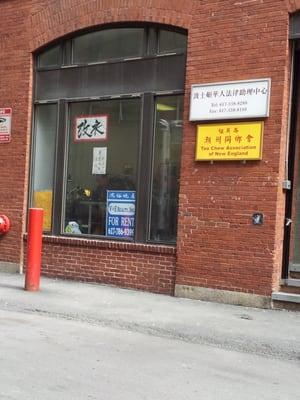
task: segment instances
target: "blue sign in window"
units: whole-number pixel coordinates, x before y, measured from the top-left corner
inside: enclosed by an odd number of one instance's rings
[[[135,222],[135,215],[136,191],[112,191],[108,190],[107,193],[106,223],[106,236],[122,238],[134,238]]]

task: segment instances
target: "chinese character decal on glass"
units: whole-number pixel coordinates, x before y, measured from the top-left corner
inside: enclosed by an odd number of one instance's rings
[[[107,129],[108,115],[90,115],[88,116],[79,116],[75,118],[74,135],[74,142],[90,141],[107,140]]]

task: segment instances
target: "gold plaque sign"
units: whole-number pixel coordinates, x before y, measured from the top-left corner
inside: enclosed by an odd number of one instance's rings
[[[197,128],[196,153],[196,160],[203,161],[209,161],[213,160],[217,161],[244,160],[261,160],[262,154],[263,122],[244,122],[242,123],[231,123],[209,124],[198,125]]]

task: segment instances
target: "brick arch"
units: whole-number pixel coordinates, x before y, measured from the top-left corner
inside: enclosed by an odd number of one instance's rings
[[[287,5],[287,8],[289,13],[293,13],[300,10],[300,0],[285,0]]]
[[[85,0],[53,0],[47,2],[47,6],[31,15],[29,23],[29,28],[32,33],[32,38],[30,42],[30,50],[34,51],[50,42],[73,32],[87,28],[109,23],[122,22],[152,22],[166,24],[187,29],[189,29],[196,0],[107,0],[93,0],[88,2]]]

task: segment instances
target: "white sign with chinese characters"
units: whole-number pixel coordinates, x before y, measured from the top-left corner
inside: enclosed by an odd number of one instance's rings
[[[98,175],[102,174],[106,174],[107,156],[107,148],[105,147],[97,147],[93,148],[93,157],[92,174]]]
[[[75,118],[75,122],[74,139],[75,142],[91,141],[106,140],[107,138],[107,125],[108,115],[88,115],[86,116],[79,116]]]
[[[190,112],[190,121],[226,120],[235,119],[262,118],[269,116],[269,108],[271,84],[271,79],[267,78],[265,79],[227,82],[199,85],[192,85],[191,93]]]

